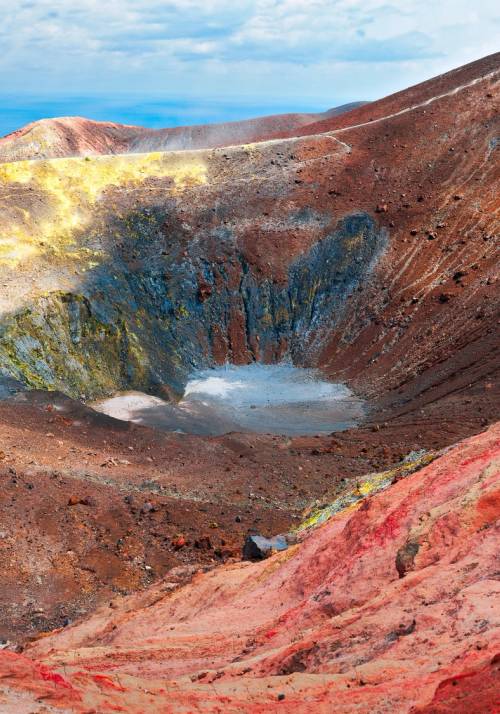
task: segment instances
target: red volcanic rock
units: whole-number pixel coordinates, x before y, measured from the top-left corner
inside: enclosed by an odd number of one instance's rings
[[[175,550],[178,550],[186,546],[187,542],[183,535],[179,535],[172,540],[172,544]]]
[[[476,61],[379,100],[365,104],[355,108],[347,114],[330,117],[304,127],[296,132],[302,135],[309,134],[315,134],[348,128],[367,127],[371,125],[380,129],[384,121],[389,117],[405,116],[412,113],[415,108],[421,108],[420,112],[429,125],[429,115],[432,111],[432,101],[436,98],[446,97],[449,92],[457,87],[465,87],[478,81],[478,70],[483,75],[490,75],[492,84],[495,80],[494,76],[498,68],[498,52]],[[407,149],[411,145],[411,140],[406,141],[401,138],[395,143],[391,142],[393,148]],[[478,94],[482,104],[485,104],[484,95],[481,90]],[[491,98],[497,95],[492,92],[488,92],[487,96]],[[383,137],[389,139],[391,135]]]
[[[201,302],[205,302],[209,298],[212,293],[212,286],[204,280],[202,278],[198,278],[198,297]]]
[[[76,711],[260,712],[411,712],[494,711],[498,682],[498,598],[500,591],[496,578],[497,522],[500,511],[500,427],[499,423],[483,433],[458,444],[427,467],[366,500],[355,510],[347,509],[307,535],[301,543],[258,564],[237,563],[197,575],[189,585],[174,591],[164,581],[144,592],[114,602],[83,623],[58,632],[27,647],[26,656],[0,653],[0,674],[6,707],[43,697],[52,705]]]
[[[0,162],[20,160],[103,154],[123,153],[127,151],[131,140],[147,131],[145,128],[106,122],[98,122],[79,117],[62,117],[55,119],[44,119],[30,124],[0,139]]]

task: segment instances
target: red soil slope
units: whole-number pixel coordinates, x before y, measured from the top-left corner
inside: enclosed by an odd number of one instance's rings
[[[85,155],[122,153],[127,151],[130,141],[146,130],[140,127],[130,126],[106,122],[98,122],[79,117],[62,117],[53,119],[45,119],[34,122],[0,139],[0,161],[5,162],[23,160]]]
[[[301,134],[314,134],[344,129],[386,120],[392,116],[402,113],[411,114],[412,110],[423,105],[431,110],[434,103],[439,102],[441,98],[452,97],[458,94],[458,101],[462,88],[484,81],[484,77],[490,73],[494,78],[498,71],[499,52],[448,72],[379,100],[356,107],[347,116],[340,116],[328,117],[308,126],[307,129],[295,132]]]
[[[299,172],[304,198],[313,186],[329,187],[327,198],[318,191],[321,204],[342,215],[355,207],[374,213],[390,235],[390,246],[376,270],[378,278],[352,294],[346,316],[340,321],[318,360],[323,368],[374,395],[385,393],[384,400],[393,404],[397,400],[414,408],[420,403],[456,389],[478,379],[495,381],[498,374],[496,321],[498,273],[497,251],[500,165],[498,161],[500,53],[352,112],[344,119],[340,117],[307,128],[330,133],[309,138],[317,142],[343,142],[348,153],[342,166],[333,171],[327,162]],[[388,390],[397,387],[397,395]]]
[[[199,576],[182,589],[163,581],[144,593],[113,601],[86,622],[36,642],[21,657],[8,652],[0,657],[0,671],[6,712],[38,698],[55,707],[67,707],[76,712],[279,712],[479,712],[495,712],[500,646],[498,607],[500,591],[496,577],[497,532],[495,522],[499,514],[500,424],[460,444],[422,470],[365,500],[356,511],[344,511],[305,537],[302,543],[259,564],[236,563]]]
[[[324,437],[282,437],[252,434],[229,434],[218,439],[165,433],[111,419],[53,393],[30,393],[27,402],[0,402],[0,559],[6,566],[0,572],[0,637],[15,647],[39,633],[79,619],[118,594],[129,594],[163,577],[180,582],[199,568],[212,567],[240,555],[246,533],[258,531],[268,536],[281,532],[300,522],[302,511],[314,501],[321,503],[350,488],[366,473],[388,469],[412,450],[439,449],[484,429],[484,425],[498,419],[498,391],[476,385],[399,416],[383,413],[384,421]],[[175,546],[176,535],[183,534],[187,544],[180,549]]]

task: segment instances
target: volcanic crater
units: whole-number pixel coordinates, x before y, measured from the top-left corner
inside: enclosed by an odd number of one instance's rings
[[[35,124],[0,140],[0,492],[1,604],[0,703],[4,711],[83,711],[247,712],[331,710],[393,712],[466,711],[472,701],[486,713],[498,678],[498,622],[490,605],[495,595],[493,536],[499,507],[498,372],[498,86],[500,58],[496,54],[382,100],[320,115],[289,115],[226,126],[154,131],[68,118]],[[176,406],[194,374],[220,374],[224,366],[307,370],[341,388],[364,408],[328,429],[261,429],[257,411],[253,428],[174,428],[112,418],[91,406],[132,390]],[[240,560],[243,544],[256,536],[278,536],[280,545],[255,564]]]

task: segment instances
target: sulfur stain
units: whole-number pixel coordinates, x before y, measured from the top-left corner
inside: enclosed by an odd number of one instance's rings
[[[367,475],[351,489],[334,500],[325,507],[319,508],[308,514],[306,519],[296,530],[300,532],[324,523],[339,513],[343,515],[358,508],[365,497],[385,489],[393,483],[395,479],[401,479],[422,468],[436,458],[437,454],[433,452],[427,452],[415,456],[411,455],[401,464],[387,471]]]
[[[137,154],[117,156],[79,157],[38,161],[34,160],[0,164],[0,190],[8,195],[10,188],[9,205],[15,207],[14,217],[6,218],[4,225],[0,224],[0,263],[12,267],[47,250],[64,253],[67,257],[68,246],[75,244],[75,233],[89,224],[95,212],[96,205],[105,191],[111,187],[125,188],[131,191],[142,186],[148,179],[156,178],[169,179],[172,183],[159,189],[175,194],[185,188],[204,184],[207,180],[206,166],[199,154],[186,155],[155,152],[147,154]],[[23,205],[16,205],[15,195],[19,188],[29,191],[30,205],[26,208],[26,194],[19,193],[19,201],[23,200]],[[80,256],[77,250],[73,257]]]

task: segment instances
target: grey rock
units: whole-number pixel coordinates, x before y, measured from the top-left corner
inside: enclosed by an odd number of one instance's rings
[[[243,548],[243,560],[261,560],[267,558],[275,551],[282,551],[288,549],[288,543],[286,538],[281,535],[276,536],[272,538],[268,538],[258,535],[248,535]]]

